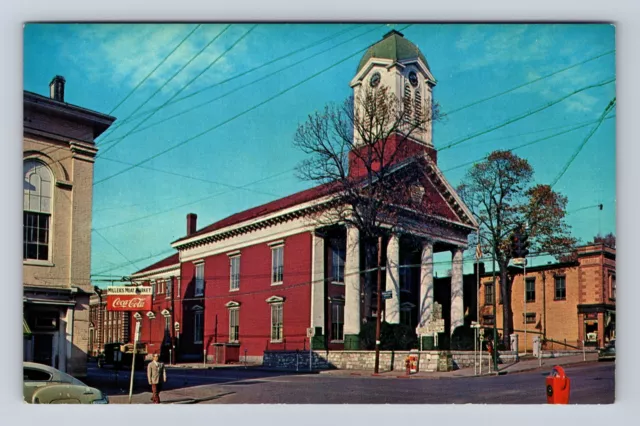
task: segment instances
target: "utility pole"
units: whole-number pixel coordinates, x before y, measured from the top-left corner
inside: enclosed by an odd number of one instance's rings
[[[497,318],[496,289],[496,253],[495,244],[492,244],[492,269],[493,291],[493,302],[492,300],[494,317],[493,332],[493,344],[494,346],[492,356],[493,354],[493,361],[494,371],[498,372],[498,366],[497,351],[498,347],[497,340]]]
[[[374,373],[377,374],[379,373],[379,357],[380,345],[381,323],[381,297],[382,299],[381,290],[381,266],[382,258],[381,254],[382,250],[382,236],[378,236],[378,248],[377,289],[377,302],[376,325],[375,360],[374,369]]]

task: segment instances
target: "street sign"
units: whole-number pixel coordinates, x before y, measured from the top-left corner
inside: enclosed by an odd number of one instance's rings
[[[478,322],[474,321],[472,321],[471,326],[471,328],[480,328],[481,326]]]
[[[149,286],[111,286],[107,288],[107,303],[106,307],[107,311],[150,311],[152,308],[152,288]]]
[[[426,330],[427,334],[438,333],[443,333],[445,330],[445,324],[443,319],[438,319],[440,320],[434,320],[426,324]]]
[[[315,328],[311,327],[309,328],[307,328],[307,337],[310,338],[314,337],[315,333]]]
[[[392,299],[392,291],[385,291],[381,293],[383,300]]]
[[[513,258],[512,261],[513,265],[522,266],[527,264],[527,262],[526,258]]]

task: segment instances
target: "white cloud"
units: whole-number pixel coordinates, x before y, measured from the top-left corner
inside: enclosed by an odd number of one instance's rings
[[[73,48],[67,50],[68,59],[75,62],[85,70],[88,78],[97,81],[109,82],[115,86],[124,86],[131,90],[177,46],[180,41],[194,28],[194,24],[97,24],[79,26],[75,33],[75,39],[66,41],[74,44]],[[190,60],[227,26],[203,24],[150,76],[141,88],[150,91],[159,87]],[[164,88],[166,92],[174,93],[186,84],[220,55],[248,30],[249,26],[232,25],[229,29],[199,55]],[[184,91],[186,93],[220,80],[233,71],[235,63],[230,58],[236,57],[246,48],[244,39],[227,54],[220,59]]]

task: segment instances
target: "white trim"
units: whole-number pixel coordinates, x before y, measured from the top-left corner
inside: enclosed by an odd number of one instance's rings
[[[150,312],[147,312],[146,316],[150,319],[155,319],[156,316],[155,315],[152,311],[148,311]]]
[[[279,239],[281,240],[274,241],[266,244],[268,245],[273,249],[278,247],[279,246],[283,246],[285,243],[284,239]]]
[[[231,258],[237,257],[241,256],[241,252],[240,250],[236,250],[231,252],[226,253],[227,256]]]
[[[170,316],[172,314],[166,309],[165,309],[161,311],[161,314],[166,317]]]
[[[265,301],[270,304],[277,303],[282,303],[286,300],[285,299],[284,297],[274,295],[266,299]]]
[[[191,262],[195,265],[197,265],[205,262],[205,261],[202,257],[201,259],[198,259]]]
[[[55,264],[49,261],[38,260],[32,259],[26,259],[24,260],[23,261],[23,265],[35,266],[48,267],[53,267],[56,265]]]
[[[179,275],[180,271],[180,263],[172,265],[152,270],[146,271],[142,273],[135,273],[129,276],[133,279],[140,280],[146,278],[152,278],[156,279],[165,277],[165,274],[177,271]]]
[[[227,232],[231,230],[235,230],[242,227],[256,224],[291,213],[306,209],[307,208],[321,205],[336,198],[336,194],[331,194],[303,203],[299,204],[262,216],[241,222],[235,223],[226,227],[204,234],[193,237],[189,239],[182,240],[172,243],[172,247],[177,248],[191,243],[195,243],[201,240]],[[273,240],[273,235],[267,240]]]
[[[138,321],[142,319],[142,315],[138,312],[134,312],[136,313],[132,316]]]
[[[203,309],[204,308],[200,305],[195,305],[190,309],[193,311],[202,311]]]
[[[230,308],[228,309],[235,308],[239,308],[240,306],[240,302],[234,301],[232,300],[225,304],[225,307]]]

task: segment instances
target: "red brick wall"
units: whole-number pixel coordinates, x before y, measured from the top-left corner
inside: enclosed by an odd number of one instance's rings
[[[311,233],[303,233],[284,238],[284,262],[283,285],[271,285],[271,276],[272,248],[265,242],[240,249],[240,280],[239,291],[230,291],[230,262],[228,254],[220,254],[204,258],[205,291],[203,299],[193,300],[193,280],[195,269],[193,262],[186,262],[181,265],[182,282],[181,321],[181,346],[183,355],[202,355],[203,345],[193,344],[193,314],[191,308],[196,304],[204,304],[204,344],[207,349],[207,354],[211,356],[213,349],[212,344],[229,342],[229,309],[225,306],[229,301],[239,302],[239,334],[240,354],[244,356],[246,348],[248,356],[262,356],[264,349],[302,349],[309,346],[306,340],[306,330],[310,323],[311,285]],[[271,321],[271,305],[265,300],[272,296],[285,297],[283,312],[283,343],[270,343]]]
[[[437,153],[435,149],[424,146],[424,145],[409,139],[403,141],[399,135],[391,135],[386,144],[383,159],[385,165],[389,165],[391,156],[395,155],[394,163],[399,162],[414,155],[425,152],[431,157],[433,161],[437,163]],[[354,177],[365,176],[367,172],[365,167],[360,159],[353,152],[349,152],[349,174]],[[372,167],[376,168],[375,163]],[[379,168],[379,164],[376,166]]]

